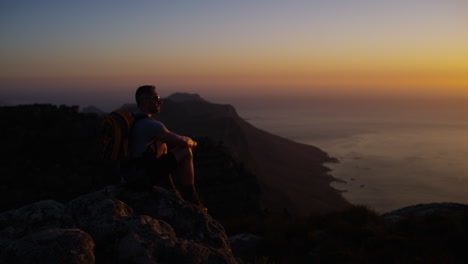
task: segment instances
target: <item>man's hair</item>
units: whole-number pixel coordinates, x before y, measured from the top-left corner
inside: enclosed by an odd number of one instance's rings
[[[140,86],[137,90],[135,94],[135,98],[138,106],[139,106],[142,104],[143,100],[143,98],[151,94],[151,92],[155,91],[156,89],[156,87],[152,85],[143,85],[145,86]]]

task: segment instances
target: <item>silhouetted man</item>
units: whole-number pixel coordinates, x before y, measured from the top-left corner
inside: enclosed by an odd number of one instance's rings
[[[179,190],[182,196],[185,200],[195,204],[200,205],[196,192],[194,184],[194,171],[192,151],[196,148],[197,143],[188,137],[175,134],[167,129],[164,124],[152,118],[153,114],[159,113],[162,102],[161,98],[156,91],[156,87],[151,85],[146,85],[138,88],[136,92],[135,96],[139,111],[134,113],[136,120],[134,124],[130,141],[130,151],[133,158],[143,160],[142,165],[146,171],[146,183],[151,185],[162,183],[163,187],[173,187],[173,185],[170,173],[177,169],[180,175],[182,186]],[[174,147],[168,153],[167,145]]]

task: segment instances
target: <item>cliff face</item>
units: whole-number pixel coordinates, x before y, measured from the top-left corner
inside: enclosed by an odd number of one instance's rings
[[[302,214],[315,213],[326,213],[349,208],[350,204],[334,189],[330,185],[334,178],[328,174],[329,170],[323,163],[336,161],[323,151],[316,147],[302,144],[274,135],[256,128],[238,116],[234,107],[230,105],[215,104],[202,100],[195,96],[191,100],[189,95],[183,95],[183,100],[171,101],[172,95],[164,100],[159,114],[155,115],[156,119],[162,122],[173,132],[184,135],[198,137],[208,137],[216,141],[223,142],[233,153],[235,158],[240,161],[257,176],[261,191],[261,200],[264,207],[276,211],[285,211]],[[129,104],[121,107],[130,111],[137,111],[136,105]],[[180,100],[182,96],[174,96]]]
[[[329,212],[347,208],[350,204],[334,189],[329,184],[335,179],[328,174],[329,170],[322,164],[335,161],[321,150],[315,147],[294,142],[269,133],[256,128],[238,116],[234,108],[229,105],[222,105],[196,100],[177,103],[170,100],[164,100],[161,113],[155,117],[161,121],[171,130],[184,135],[195,136],[205,136],[224,143],[245,166],[257,176],[260,186],[264,207],[279,211],[287,210],[294,213]]]
[[[189,204],[172,192],[159,188],[146,192],[133,192],[117,186],[109,186],[103,190],[79,197],[65,204],[50,200],[39,202],[0,214],[0,262],[5,263],[173,263],[236,263],[231,251],[227,237],[222,226],[201,208]]]

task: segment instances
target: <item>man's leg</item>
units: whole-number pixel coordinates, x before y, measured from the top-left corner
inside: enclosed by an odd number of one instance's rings
[[[160,186],[169,190],[175,190],[175,186],[173,182],[171,173],[169,172],[164,171],[164,172],[159,171],[156,173],[152,173],[150,174],[154,176],[157,175],[157,177],[154,177],[153,184]],[[161,158],[162,156],[166,154],[168,149],[166,144],[162,142],[158,141],[153,146],[153,152],[154,152],[157,159]]]
[[[179,167],[178,168],[180,175],[182,184],[185,185],[193,185],[194,183],[194,175],[193,156],[192,152],[190,148],[178,147],[177,147],[172,150],[171,151],[176,159]]]
[[[179,172],[181,179],[182,187],[180,191],[184,199],[189,202],[199,205],[201,205],[197,195],[194,183],[194,173],[193,158],[193,154],[190,148],[186,147],[177,147],[171,150],[178,163],[179,167]]]

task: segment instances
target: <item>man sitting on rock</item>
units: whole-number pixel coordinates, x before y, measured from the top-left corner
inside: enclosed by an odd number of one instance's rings
[[[136,165],[143,166],[144,173],[143,180],[139,179],[138,185],[145,184],[150,186],[157,185],[168,188],[174,186],[172,182],[171,173],[177,169],[181,179],[182,186],[179,190],[183,198],[187,201],[195,204],[200,205],[195,189],[194,180],[193,152],[198,144],[190,138],[173,133],[166,128],[164,124],[152,118],[153,114],[159,113],[162,102],[161,98],[156,91],[156,87],[152,85],[146,85],[138,88],[135,95],[136,100],[139,111],[134,113],[136,120],[134,124],[130,140],[130,151],[133,158],[142,161]],[[174,147],[168,153],[167,145]]]

